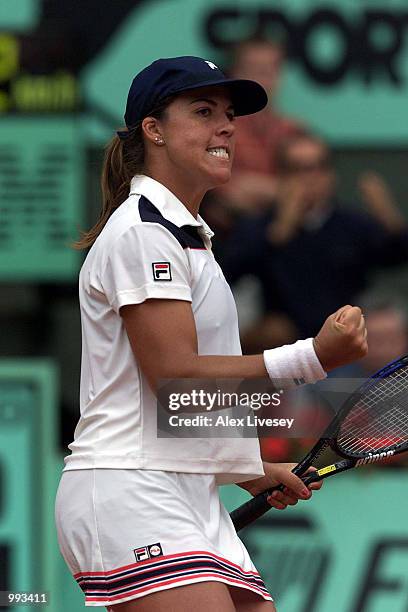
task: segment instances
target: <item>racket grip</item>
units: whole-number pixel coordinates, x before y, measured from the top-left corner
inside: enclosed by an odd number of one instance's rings
[[[237,532],[250,524],[255,520],[259,518],[271,509],[271,505],[267,502],[267,499],[274,490],[283,490],[283,485],[279,485],[279,486],[272,488],[261,493],[252,498],[240,506],[230,513],[231,518]]]
[[[276,490],[284,490],[285,486],[281,484],[257,495],[240,506],[230,513],[230,516],[237,532],[247,526],[270,510],[273,507],[267,502],[267,498]],[[317,471],[314,471],[302,476],[300,474],[303,468],[298,465],[292,471],[299,476],[306,486],[314,482],[317,482],[321,480]]]
[[[311,483],[318,482],[323,479],[319,476],[318,471],[314,471],[302,476],[299,476],[307,488]]]
[[[285,487],[282,483],[261,493],[252,498],[231,512],[230,516],[237,532],[247,526],[270,510],[272,506],[267,502],[267,498],[276,490],[283,491]],[[302,475],[310,465],[310,457],[308,454],[303,460],[293,468],[292,472],[302,479],[306,486],[312,482],[320,480],[317,476],[317,472],[312,472],[306,475]]]

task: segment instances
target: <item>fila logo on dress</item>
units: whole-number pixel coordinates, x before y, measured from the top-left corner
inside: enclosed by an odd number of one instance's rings
[[[171,266],[169,262],[152,262],[153,273],[153,277],[155,281],[172,281],[171,270]]]
[[[154,544],[134,549],[134,552],[137,562],[143,561],[149,559],[164,555],[163,554],[162,548],[160,543],[156,543]]]

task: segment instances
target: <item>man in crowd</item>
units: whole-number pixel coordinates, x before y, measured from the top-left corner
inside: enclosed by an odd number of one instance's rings
[[[390,362],[399,357],[408,353],[408,326],[407,315],[404,308],[393,300],[384,298],[382,299],[367,299],[362,302],[362,306],[364,310],[367,330],[369,337],[369,351],[366,357],[359,362],[362,376],[369,376],[383,367]]]
[[[392,266],[408,261],[408,228],[385,184],[380,177],[369,173],[360,180],[360,187],[368,212],[361,212],[349,207],[341,207],[336,198],[336,177],[330,152],[326,144],[318,137],[306,133],[293,136],[282,143],[276,158],[279,181],[274,203],[267,211],[251,219],[240,220],[234,230],[222,263],[227,278],[232,284],[244,274],[251,274],[259,278],[262,288],[264,317],[245,335],[244,348],[249,352],[261,349],[264,342],[269,345],[276,331],[275,316],[285,317],[288,325],[293,325],[297,335],[307,337],[318,332],[320,321],[344,303],[351,303],[367,286],[370,272],[379,267]]]

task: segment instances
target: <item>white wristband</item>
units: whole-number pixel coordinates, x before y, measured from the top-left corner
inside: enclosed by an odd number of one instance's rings
[[[326,378],[326,373],[322,367],[314,349],[313,342],[313,338],[304,340],[300,340],[293,344],[267,350],[265,350],[263,354],[265,366],[269,376],[277,385],[283,388],[287,388],[302,384],[313,383],[319,380]]]

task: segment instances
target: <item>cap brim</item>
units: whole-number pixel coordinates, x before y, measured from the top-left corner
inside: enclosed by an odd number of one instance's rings
[[[255,113],[263,109],[268,104],[268,97],[264,88],[258,83],[256,81],[240,79],[228,79],[225,83],[231,91],[235,114],[238,116],[246,115]]]
[[[173,93],[180,93],[190,90],[213,86],[223,86],[228,88],[231,92],[231,97],[236,117],[255,113],[263,109],[268,104],[268,97],[266,91],[260,84],[255,81],[243,79],[221,79],[219,80],[203,81],[190,86],[178,89]]]

